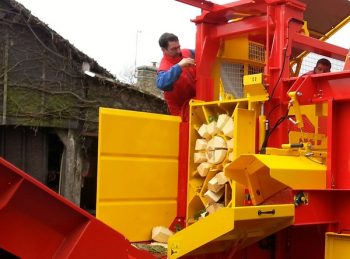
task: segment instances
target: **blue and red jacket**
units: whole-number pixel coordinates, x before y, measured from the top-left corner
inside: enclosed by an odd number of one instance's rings
[[[196,74],[195,67],[188,67],[182,68],[177,64],[184,58],[194,58],[194,50],[186,49],[181,50],[182,56],[180,57],[171,57],[167,55],[164,55],[160,63],[157,75],[157,87],[164,91],[164,97],[168,105],[169,110],[171,115],[181,115],[184,120],[188,120],[188,106],[190,99],[194,98],[196,94],[195,82]]]

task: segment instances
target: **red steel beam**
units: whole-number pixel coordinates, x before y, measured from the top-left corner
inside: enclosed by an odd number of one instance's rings
[[[16,257],[29,259],[40,258],[68,258],[72,259],[117,258],[131,258],[156,259],[150,252],[139,250],[130,244],[126,238],[88,213],[56,193],[2,158],[0,158],[0,247]]]
[[[179,2],[180,2],[196,7],[203,9],[201,10],[212,11],[215,5],[216,6],[218,5],[209,1],[201,0],[175,0]]]
[[[321,41],[317,39],[300,34],[297,34],[293,36],[293,46],[297,48],[311,52],[314,52],[318,54],[327,56],[340,60],[344,61],[348,51],[347,49],[337,46],[331,44],[326,42]]]
[[[217,24],[221,23],[225,23],[235,18],[239,18],[248,16],[259,15],[266,13],[266,9],[265,5],[257,3],[262,0],[257,1],[251,0],[242,0],[239,1],[222,5],[215,5],[209,10],[204,10],[207,12],[204,12],[193,21],[197,23],[205,22]]]
[[[267,17],[265,16],[260,16],[258,17],[246,18],[242,20],[237,22],[218,25],[215,27],[211,29],[210,38],[214,39],[215,38],[227,38],[239,35],[243,35],[247,33],[255,31],[255,32],[260,31],[264,32],[266,28],[267,21]]]

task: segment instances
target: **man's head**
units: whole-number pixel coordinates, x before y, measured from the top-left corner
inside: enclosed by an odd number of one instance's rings
[[[314,69],[314,73],[316,74],[330,72],[331,66],[331,62],[327,59],[323,58],[318,60]]]
[[[161,48],[164,54],[166,54],[169,56],[174,57],[181,56],[181,51],[179,41],[177,36],[171,33],[163,33],[159,39],[159,45]]]

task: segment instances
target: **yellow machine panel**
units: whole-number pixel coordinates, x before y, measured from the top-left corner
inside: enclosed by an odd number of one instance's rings
[[[329,232],[326,233],[325,255],[325,259],[346,259],[350,258],[350,235],[348,234],[340,234]]]
[[[214,87],[220,91],[220,100],[225,100],[241,98],[245,97],[243,86],[243,79],[244,75],[249,75],[262,73],[265,60],[265,50],[263,45],[252,41],[249,41],[247,37],[241,37],[239,38],[229,39],[222,42],[217,55],[217,60],[213,75],[216,86]]]
[[[97,218],[101,220],[123,234],[132,242],[150,240],[152,228],[159,225],[168,226],[176,216],[177,199],[178,147],[180,117],[113,109],[101,108],[99,122],[98,178],[97,183]]]
[[[223,176],[223,172],[224,166],[232,161],[239,155],[243,153],[253,154],[255,150],[255,112],[247,109],[249,102],[232,100],[230,101],[212,102],[203,104],[199,102],[195,103],[191,103],[190,140],[189,174],[188,181],[188,192],[187,223],[191,224],[197,221],[201,212],[205,211],[209,207],[214,211],[223,206],[228,206],[243,205],[244,193],[243,187],[239,184],[230,180]],[[226,182],[220,185],[213,183],[217,180]],[[216,191],[215,186],[222,189]]]
[[[293,223],[294,215],[294,205],[288,204],[265,206],[243,206],[245,193],[244,186],[224,175],[224,167],[236,160],[242,154],[254,154],[255,150],[256,134],[255,135],[257,111],[249,108],[249,104],[246,99],[237,100],[201,103],[202,102],[191,102],[190,139],[190,148],[187,205],[187,227],[169,238],[168,245],[168,258],[178,258],[185,255],[191,255],[223,251],[233,246],[240,249],[261,239],[272,233]]]
[[[325,165],[317,163],[306,157],[298,156],[264,155],[256,154],[254,155],[242,155],[224,169],[226,176],[248,187],[250,191],[253,204],[255,205],[259,204],[279,191],[286,188],[287,186],[296,189],[325,189],[326,185],[326,169]]]
[[[226,250],[234,246],[240,249],[245,247],[271,234],[292,224],[294,220],[294,205],[289,204],[283,205],[272,205],[225,208],[220,209],[215,213],[200,220],[196,223],[179,232],[175,235],[170,237],[168,243],[168,258],[178,258],[185,255],[189,255],[202,254]]]

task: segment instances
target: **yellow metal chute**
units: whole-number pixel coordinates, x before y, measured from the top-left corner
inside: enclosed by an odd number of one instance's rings
[[[98,179],[97,188],[97,218],[101,220],[123,234],[131,241],[146,241],[151,239],[151,229],[157,225],[168,226],[176,216],[177,200],[178,145],[179,139],[179,129],[180,117],[122,110],[101,108],[99,123]]]
[[[276,193],[288,187],[295,189],[326,189],[326,166],[315,162],[306,157],[300,156],[263,155],[255,154],[253,155],[242,155],[237,159],[225,168],[225,172],[226,176],[248,187],[251,194],[251,198],[254,205],[259,204]]]
[[[289,204],[285,205],[272,205],[228,208],[228,207],[220,209],[215,213],[204,218],[192,225],[170,237],[168,243],[168,258],[173,259],[186,255],[190,255],[210,253],[222,251],[227,251],[233,248],[241,249],[262,239],[263,238],[292,224],[294,219],[294,205]]]

